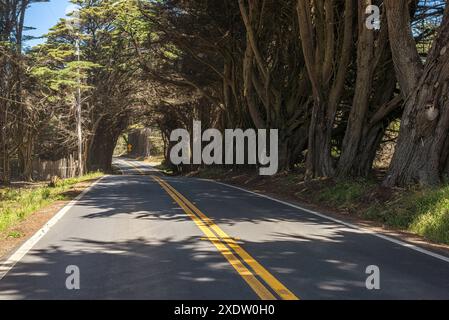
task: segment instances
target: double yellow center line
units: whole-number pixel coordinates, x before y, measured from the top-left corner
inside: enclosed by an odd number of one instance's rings
[[[208,239],[227,260],[238,273],[262,300],[276,300],[278,297],[284,300],[298,300],[298,298],[257,261],[232,238],[227,234],[200,210],[167,182],[160,177],[153,175],[152,177],[171,197],[195,223]],[[139,172],[143,172],[139,168],[132,164]]]

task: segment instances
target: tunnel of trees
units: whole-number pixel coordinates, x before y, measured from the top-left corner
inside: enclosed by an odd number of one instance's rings
[[[10,181],[10,160],[17,157],[23,179],[31,179],[30,164],[34,157],[57,159],[76,152],[75,105],[76,90],[81,87],[85,167],[89,170],[110,171],[113,149],[122,131],[136,122],[159,127],[169,151],[169,133],[176,128],[192,129],[192,120],[201,120],[204,127],[222,130],[229,128],[279,128],[280,167],[284,172],[303,168],[305,179],[328,177],[368,177],[373,173],[375,157],[386,142],[394,143],[394,152],[383,182],[386,187],[441,184],[449,174],[449,6],[447,0],[174,0],[149,1],[75,0],[81,8],[76,28],[70,28],[64,19],[52,28],[45,43],[26,49],[24,18],[27,8],[37,0],[0,0],[0,170],[3,183]],[[372,13],[366,10],[372,4],[380,9],[379,28],[368,27]],[[81,59],[77,61],[75,44],[79,38]]]

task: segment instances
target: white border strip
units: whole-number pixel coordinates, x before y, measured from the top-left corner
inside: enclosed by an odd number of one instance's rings
[[[449,257],[442,255],[436,253],[417,246],[403,241],[401,241],[385,235],[376,233],[373,231],[366,228],[342,221],[314,211],[293,204],[288,202],[284,201],[265,195],[261,194],[239,187],[209,179],[197,179],[200,180],[207,181],[211,182],[249,193],[255,195],[259,197],[268,199],[296,209],[298,209],[309,213],[345,226],[382,239],[421,253],[443,261],[449,263]]]
[[[109,176],[107,175],[102,177],[93,183],[87,188],[80,193],[76,198],[71,201],[65,206],[55,215],[39,230],[30,238],[8,258],[0,264],[0,280],[2,280],[13,267],[34,247],[39,240],[43,238],[46,233],[80,200],[96,185],[104,179]]]

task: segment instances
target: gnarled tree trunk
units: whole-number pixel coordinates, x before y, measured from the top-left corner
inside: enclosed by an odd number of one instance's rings
[[[370,99],[372,88],[375,65],[374,64],[374,45],[375,38],[374,31],[369,29],[364,26],[365,22],[365,10],[366,6],[371,4],[370,0],[359,1],[358,10],[358,28],[359,32],[357,54],[357,77],[355,85],[355,90],[353,100],[353,104],[349,116],[348,123],[342,146],[342,153],[339,162],[338,170],[340,175],[345,176],[354,174],[353,169],[354,164],[359,152],[359,148],[363,135],[363,128],[366,122],[366,118],[369,110]]]
[[[114,150],[118,139],[122,131],[127,127],[128,119],[126,116],[121,116],[117,119],[108,117],[104,117],[98,124],[87,154],[87,169],[89,172],[100,171],[107,173],[112,172],[112,159]]]
[[[337,2],[329,0],[313,3],[313,10],[309,1],[298,0],[297,7],[300,40],[308,76],[312,87],[313,105],[309,127],[306,166],[306,178],[333,176],[335,171],[331,150],[332,132],[334,127],[336,112],[344,91],[344,85],[352,53],[353,27],[353,0],[345,0],[344,5],[343,18],[336,13]],[[344,30],[343,37],[338,37],[339,30]]]
[[[402,40],[397,38],[397,32],[390,33],[390,39],[399,79],[404,78],[403,74],[409,74],[418,73],[423,75],[416,81],[416,86],[407,98],[398,142],[389,172],[384,182],[385,186],[408,185],[418,183],[424,185],[434,185],[440,183],[444,171],[447,154],[447,141],[449,133],[449,7],[447,5],[442,24],[427,59],[424,69],[422,73],[417,70],[403,71],[411,67],[402,60],[410,58],[402,56],[401,48],[397,44]],[[404,27],[400,22],[396,25],[398,17],[392,12],[395,8],[394,2],[400,0],[389,0],[387,8],[390,26]],[[402,79],[401,88],[410,88],[412,79]]]

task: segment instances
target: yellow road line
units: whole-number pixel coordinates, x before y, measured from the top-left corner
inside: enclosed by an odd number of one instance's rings
[[[181,194],[168,183],[159,177],[152,177],[161,184],[163,184],[175,194],[194,212],[198,215],[205,225],[212,229],[216,234],[219,237],[232,249],[241,257],[243,261],[247,263],[255,273],[267,283],[279,297],[285,300],[296,300],[300,299],[296,296],[288,289],[254,258],[245,250],[231,237],[227,234],[200,210]]]
[[[160,177],[153,175],[152,178],[161,185],[161,186],[181,207],[192,219],[207,237],[225,257],[236,270],[262,299],[267,300],[272,299],[276,299],[251,272],[241,262],[233,253],[232,250],[253,270],[255,274],[259,276],[281,298],[285,300],[298,300],[298,298],[257,261],[232,238],[228,235],[200,210],[173,187]],[[128,162],[140,172],[143,173],[141,169],[132,163]],[[225,246],[222,241],[226,244]],[[230,251],[227,246],[231,249]]]
[[[196,216],[186,204],[163,183],[155,179],[161,186],[181,207],[203,232],[211,243],[217,248],[233,267],[262,300],[276,300],[275,296],[252,274],[250,270],[247,269],[228,247],[226,247],[220,239],[216,238],[212,231]]]

